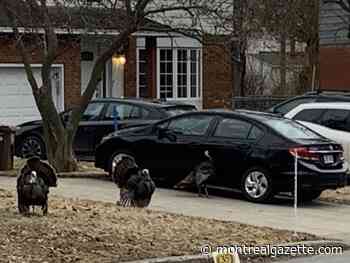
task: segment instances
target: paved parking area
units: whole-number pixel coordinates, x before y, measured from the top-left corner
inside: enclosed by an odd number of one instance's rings
[[[315,202],[299,208],[297,221],[295,220],[292,201],[280,202],[273,204],[256,204],[244,201],[236,196],[236,198],[230,198],[219,196],[211,196],[211,198],[200,198],[194,193],[179,191],[168,189],[157,189],[151,205],[152,209],[195,216],[245,223],[260,226],[267,226],[275,228],[294,230],[316,234],[328,238],[336,238],[344,240],[350,244],[350,206],[332,204],[320,202]],[[53,188],[51,192],[53,194],[65,197],[89,199],[108,202],[115,202],[118,195],[118,189],[112,182],[90,179],[70,179],[60,179],[58,188]],[[0,177],[0,188],[15,189],[15,178],[5,177]]]

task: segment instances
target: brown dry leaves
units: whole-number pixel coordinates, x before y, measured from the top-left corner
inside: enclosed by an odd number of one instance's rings
[[[81,200],[68,200],[50,196],[49,201],[49,213],[48,217],[42,217],[40,209],[36,207],[36,215],[29,217],[20,216],[17,212],[14,193],[0,189],[0,262],[119,262],[138,259],[189,254],[199,254],[199,248],[205,244],[218,245],[241,244],[274,244],[292,241],[292,233],[265,228],[260,228],[246,225],[164,213],[147,210],[127,208],[120,208],[112,204]],[[301,234],[298,240],[314,239],[315,237],[305,234]]]
[[[327,190],[323,192],[320,198],[320,200],[324,201],[333,202],[341,204],[350,204],[350,186],[347,186],[347,187],[336,189],[338,190]]]

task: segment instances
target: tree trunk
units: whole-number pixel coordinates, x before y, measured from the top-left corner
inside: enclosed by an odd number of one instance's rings
[[[67,127],[64,127],[61,117],[60,117],[52,100],[51,96],[49,96],[50,91],[50,87],[42,86],[35,94],[35,98],[40,112],[43,120],[44,136],[46,148],[46,152],[49,163],[54,166],[57,172],[62,172],[75,171],[78,169],[77,162],[75,158],[72,146],[75,132],[77,125],[74,128],[74,125],[67,125]]]

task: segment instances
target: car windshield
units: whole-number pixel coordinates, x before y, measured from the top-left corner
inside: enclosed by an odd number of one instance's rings
[[[167,108],[166,111],[169,116],[173,116],[181,114],[192,111],[194,111],[197,109],[194,107],[169,107],[171,108]]]
[[[294,121],[286,119],[269,119],[264,122],[270,127],[284,136],[291,139],[320,139],[321,137],[317,134],[311,130],[300,124]]]

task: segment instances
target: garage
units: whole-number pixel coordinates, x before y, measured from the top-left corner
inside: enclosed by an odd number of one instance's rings
[[[40,119],[40,114],[35,103],[31,88],[27,79],[23,64],[0,64],[0,125],[17,125],[24,122]],[[51,92],[55,105],[59,111],[63,111],[64,109],[63,69],[63,65],[54,65],[52,71],[52,88]],[[32,65],[34,76],[40,87],[41,83],[41,65]]]

